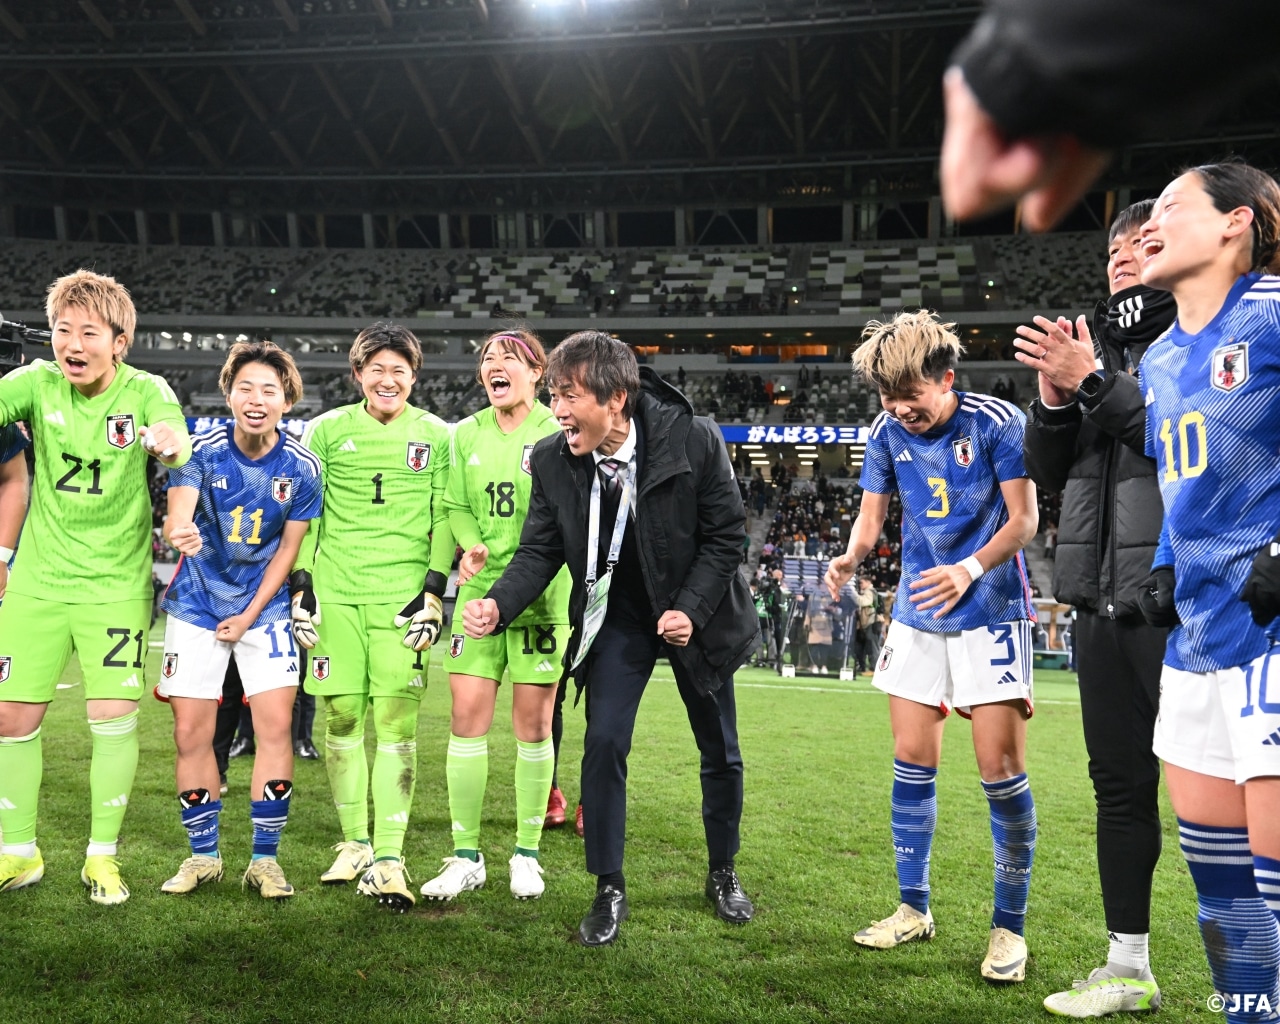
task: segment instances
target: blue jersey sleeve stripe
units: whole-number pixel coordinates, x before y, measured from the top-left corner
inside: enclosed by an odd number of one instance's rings
[[[321,474],[321,466],[318,457],[299,442],[291,437],[286,437],[285,448],[300,461],[305,463],[311,467],[317,477]]]

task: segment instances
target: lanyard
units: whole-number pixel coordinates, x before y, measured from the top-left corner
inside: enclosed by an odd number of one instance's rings
[[[623,486],[607,558],[606,571],[611,570],[619,558],[625,528],[630,509],[630,502],[636,466],[634,454],[626,466]],[[600,530],[601,486],[598,466],[593,471],[593,481],[590,500],[588,549],[585,581],[589,587],[597,579],[598,555]]]

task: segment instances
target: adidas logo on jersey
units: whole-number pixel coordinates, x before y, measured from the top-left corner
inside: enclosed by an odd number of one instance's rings
[[[548,660],[545,659],[536,666],[535,671],[540,672],[551,672],[555,671],[555,666]]]
[[[1013,683],[1017,683],[1017,678],[1011,671],[1006,671],[997,681],[997,685]]]
[[[399,812],[384,819],[384,820],[396,823],[407,824],[408,820],[408,813],[404,811]]]
[[[472,453],[468,461],[468,465],[477,466],[482,465],[477,453]]]
[[[1278,729],[1262,741],[1264,745],[1280,746],[1280,729]]]
[[[120,684],[122,687],[131,688],[140,688],[140,683],[137,675],[134,674]]]
[[[214,479],[211,484],[211,488],[227,490],[228,488],[227,478],[224,476],[219,476]]]
[[[411,688],[424,688],[424,684],[421,674],[415,676],[409,681],[408,686]]]
[[[910,453],[908,450],[904,450],[895,458],[895,462],[906,462],[913,461]]]
[[[44,418],[46,422],[53,423],[53,424],[65,426],[65,420],[62,412],[60,410],[45,414]]]
[[[339,451],[356,452],[357,450],[355,443],[353,439],[349,439],[339,446]]]

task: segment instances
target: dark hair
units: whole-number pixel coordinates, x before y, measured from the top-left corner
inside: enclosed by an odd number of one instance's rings
[[[606,404],[618,390],[626,392],[627,398],[622,411],[626,419],[632,417],[641,388],[637,361],[630,347],[601,331],[587,330],[568,335],[551,353],[547,368],[548,387],[560,389],[578,385],[591,392],[599,404]]]
[[[1122,234],[1130,232],[1142,226],[1150,217],[1155,204],[1155,199],[1146,199],[1132,204],[1117,214],[1111,225],[1108,236],[1108,247]]]
[[[290,354],[269,341],[235,342],[219,375],[219,387],[225,397],[229,397],[237,375],[247,364],[260,363],[273,369],[279,378],[286,402],[291,405],[295,404],[301,399],[303,392],[303,383],[295,362]]]
[[[547,358],[543,345],[535,332],[525,326],[501,330],[491,333],[481,345],[477,361],[476,381],[483,386],[481,375],[481,366],[489,348],[497,345],[498,351],[514,353],[528,366],[536,369],[540,372],[535,391],[545,382],[547,363]]]
[[[384,321],[375,323],[363,329],[352,344],[349,355],[349,360],[354,373],[358,373],[374,355],[384,350],[390,350],[402,356],[410,365],[415,375],[421,367],[421,346],[415,335],[407,327]]]
[[[1200,180],[1203,188],[1219,212],[1225,213],[1242,206],[1250,207],[1253,213],[1250,271],[1280,272],[1280,187],[1270,175],[1242,161],[1232,161],[1188,167],[1181,174],[1194,173]]]

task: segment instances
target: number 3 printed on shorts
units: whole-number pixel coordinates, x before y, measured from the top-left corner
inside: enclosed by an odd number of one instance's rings
[[[992,658],[989,663],[993,666],[1004,666],[1013,664],[1017,658],[1012,625],[1008,623],[1001,623],[987,627],[997,645],[1003,644],[1005,646],[1006,656],[998,658]]]

